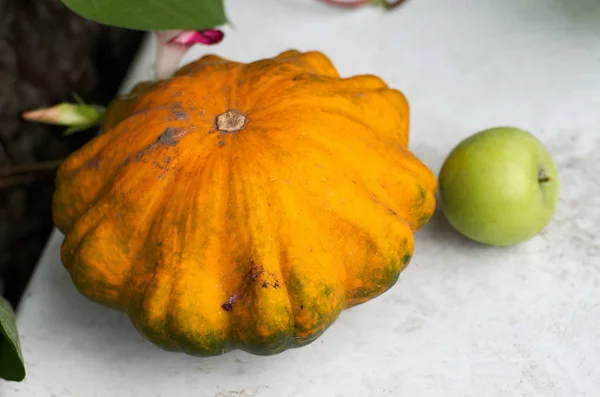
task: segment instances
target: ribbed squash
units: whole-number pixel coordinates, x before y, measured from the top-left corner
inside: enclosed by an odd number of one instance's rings
[[[392,287],[412,257],[414,246],[413,233],[428,221],[435,207],[436,176],[407,149],[409,113],[406,97],[371,74],[342,79],[328,58],[319,52],[302,53],[291,50],[272,58],[244,64],[210,55],[182,67],[171,79],[138,84],[130,94],[116,98],[107,110],[102,133],[66,159],[58,171],[53,206],[54,223],[65,235],[61,256],[78,290],[92,300],[125,312],[144,336],[163,348],[200,356],[215,355],[238,349],[261,355],[274,354],[315,341],[336,319],[342,310],[372,299]]]

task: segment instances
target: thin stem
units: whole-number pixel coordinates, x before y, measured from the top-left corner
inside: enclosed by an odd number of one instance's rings
[[[371,2],[371,0],[357,0],[353,1],[333,0],[319,0],[322,2],[326,4],[338,7],[345,8],[355,8],[363,6]]]
[[[39,176],[34,175],[30,175],[28,176],[10,177],[6,178],[0,177],[0,189],[2,189],[15,186],[27,184],[33,182],[39,178]]]
[[[334,0],[319,0],[323,3],[342,8],[356,8],[370,4],[380,5],[389,10],[393,9],[401,5],[408,0],[396,0],[392,1],[384,0],[356,0],[352,1]]]
[[[18,174],[29,173],[37,173],[42,172],[51,171],[55,169],[61,164],[63,160],[59,159],[60,160],[54,160],[42,162],[26,164],[8,167],[0,168],[0,176],[8,176],[10,177]]]
[[[60,165],[63,160],[53,160],[50,161],[0,168],[0,189],[31,183],[46,176],[50,172],[55,170]]]
[[[405,3],[408,0],[397,0],[390,2],[386,0],[383,1],[383,5],[386,9],[390,10],[396,8],[401,5]]]

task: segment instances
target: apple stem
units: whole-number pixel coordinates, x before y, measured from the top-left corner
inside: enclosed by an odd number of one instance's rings
[[[541,169],[538,173],[538,181],[539,183],[543,183],[551,181],[551,179],[550,177],[546,175],[545,170]]]

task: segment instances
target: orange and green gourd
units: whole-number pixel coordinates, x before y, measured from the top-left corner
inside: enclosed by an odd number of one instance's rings
[[[436,180],[430,169],[408,150],[409,110],[405,97],[373,74],[342,78],[324,54],[290,50],[268,59],[243,64],[209,54],[181,68],[171,79],[139,83],[130,93],[116,98],[107,108],[101,133],[65,160],[57,172],[52,219],[65,236],[60,256],[79,292],[96,302],[126,312],[134,326],[150,341],[164,348],[200,356],[218,355],[237,348],[257,355],[271,355],[315,341],[338,317],[341,311],[376,297],[392,287],[413,256],[415,232],[428,221],[434,211]]]

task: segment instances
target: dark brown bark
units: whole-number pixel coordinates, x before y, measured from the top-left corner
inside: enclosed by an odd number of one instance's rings
[[[0,0],[0,170],[22,170],[16,173],[0,176],[0,276],[4,281],[4,295],[16,306],[51,231],[50,202],[53,191],[53,172],[48,170],[21,172],[27,168],[37,167],[39,163],[57,160],[63,158],[89,140],[96,131],[90,130],[66,137],[61,134],[64,128],[22,121],[20,116],[23,111],[73,100],[72,94],[76,93],[87,102],[105,105],[114,96],[142,38],[142,33],[103,26],[81,18],[65,7],[60,0]]]

